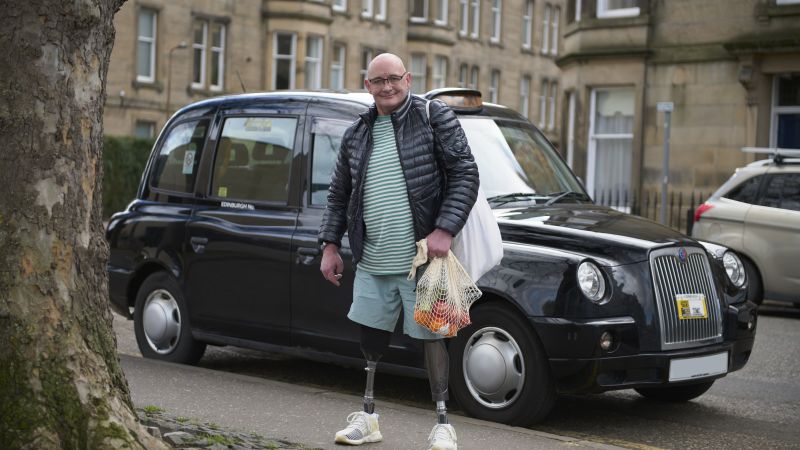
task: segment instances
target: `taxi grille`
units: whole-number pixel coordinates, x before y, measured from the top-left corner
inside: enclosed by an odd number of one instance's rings
[[[686,254],[685,261],[679,259],[679,248],[672,247],[651,252],[650,261],[660,322],[662,349],[666,350],[698,346],[722,341],[722,327],[720,303],[714,284],[708,260],[705,251],[699,248],[685,247]],[[676,296],[682,294],[704,294],[706,301],[707,319],[679,319]]]

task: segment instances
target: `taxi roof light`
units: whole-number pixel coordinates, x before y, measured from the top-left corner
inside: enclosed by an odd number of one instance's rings
[[[477,111],[481,109],[483,105],[481,92],[473,89],[459,88],[443,88],[430,91],[424,97],[429,100],[437,99],[442,101],[451,108],[462,111]]]

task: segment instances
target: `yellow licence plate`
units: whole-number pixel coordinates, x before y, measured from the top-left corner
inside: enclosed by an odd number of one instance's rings
[[[676,304],[679,317],[680,320],[697,319],[707,319],[707,313],[706,300],[704,294],[676,294]]]

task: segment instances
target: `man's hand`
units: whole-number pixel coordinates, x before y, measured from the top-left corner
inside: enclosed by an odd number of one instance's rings
[[[340,255],[338,246],[330,243],[324,246],[320,269],[324,278],[336,286],[340,286],[340,281],[344,268],[343,261]]]
[[[430,258],[437,257],[446,257],[451,246],[453,236],[447,231],[437,228],[432,233],[427,236],[426,241],[427,239],[428,254]]]

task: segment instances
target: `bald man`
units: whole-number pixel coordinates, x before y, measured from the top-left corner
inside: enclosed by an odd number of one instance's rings
[[[347,231],[356,269],[352,304],[347,317],[361,326],[361,349],[368,365],[363,410],[348,415],[348,426],[334,435],[337,443],[356,445],[383,440],[374,408],[373,385],[377,362],[388,349],[390,337],[402,309],[404,334],[422,341],[433,400],[436,404],[437,421],[429,437],[429,449],[457,449],[456,432],[447,420],[446,401],[448,397],[448,353],[442,338],[413,321],[416,281],[406,279],[416,250],[415,242],[426,237],[430,257],[446,257],[453,238],[463,226],[477,196],[479,182],[478,171],[463,131],[454,113],[442,102],[425,100],[410,93],[411,76],[398,56],[384,52],[369,63],[364,85],[374,99],[374,104],[349,127],[344,135],[329,189],[328,202],[318,237],[323,249],[320,271],[325,279],[339,287],[344,267],[339,251],[343,234]]]

